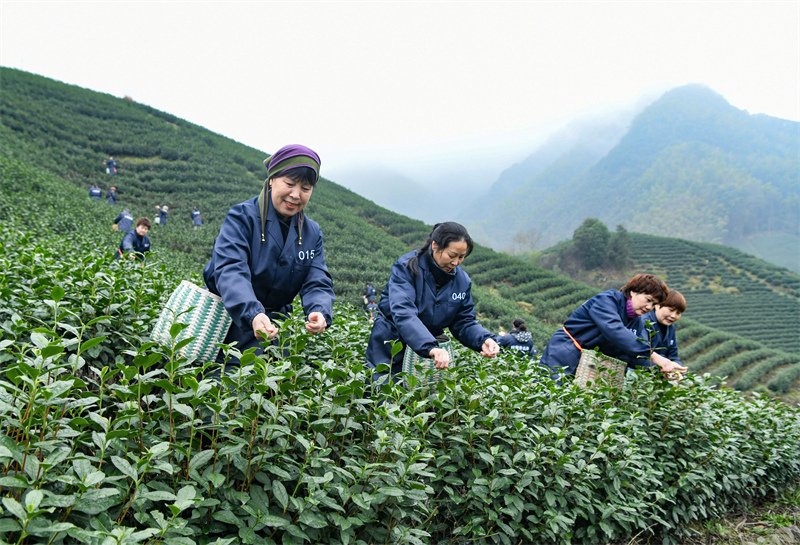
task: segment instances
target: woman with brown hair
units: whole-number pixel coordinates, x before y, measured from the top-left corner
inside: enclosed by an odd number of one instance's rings
[[[678,348],[674,323],[681,317],[687,306],[684,296],[676,290],[671,290],[665,300],[661,304],[656,304],[653,310],[642,317],[645,325],[645,334],[649,339],[651,349],[655,352],[678,364],[682,364],[678,356]]]
[[[569,375],[575,374],[582,353],[576,345],[584,349],[598,348],[605,355],[627,362],[630,367],[638,365],[649,365],[650,361],[666,373],[685,372],[686,368],[655,352],[651,354],[649,342],[645,340],[646,335],[641,318],[666,299],[669,291],[663,281],[650,274],[639,274],[630,279],[621,290],[609,290],[601,293],[587,301],[572,314],[550,340],[541,358],[542,363],[554,370],[561,368]]]

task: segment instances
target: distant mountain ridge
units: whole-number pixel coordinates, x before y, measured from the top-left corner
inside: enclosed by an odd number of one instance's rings
[[[467,225],[480,241],[497,249],[508,247],[515,233],[533,228],[541,234],[541,248],[568,238],[585,217],[597,217],[608,225],[622,224],[631,231],[733,245],[748,237],[767,234],[799,235],[800,185],[800,123],[761,115],[752,115],[730,105],[722,96],[699,84],[672,89],[637,115],[617,145],[595,161],[585,151],[586,145],[581,142],[567,150],[543,169],[540,162],[528,170],[527,180],[505,198],[481,199],[482,205],[469,207]],[[500,179],[512,172],[519,178],[519,164],[501,174]]]

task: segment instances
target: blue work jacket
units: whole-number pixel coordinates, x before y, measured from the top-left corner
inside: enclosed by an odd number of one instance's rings
[[[167,220],[168,212],[167,212],[162,209],[160,210],[159,211],[159,224],[163,226],[165,226],[167,222]]]
[[[113,223],[118,225],[119,230],[123,232],[127,232],[132,228],[134,219],[132,215],[128,212],[121,212],[116,218]]]
[[[627,300],[622,292],[615,290],[608,290],[597,295],[584,303],[565,321],[564,327],[577,341],[583,349],[593,349],[597,346],[603,354],[627,362],[629,366],[648,365],[650,353],[649,346],[645,340],[646,334],[643,330],[642,317],[628,318],[626,308]],[[549,342],[540,361],[552,369],[564,368],[567,374],[575,374],[580,358],[580,352],[563,328],[559,328]]]
[[[678,355],[678,347],[675,326],[673,325],[666,326],[658,322],[654,309],[642,317],[643,329],[642,337],[649,338],[650,344],[652,351],[682,365]],[[650,330],[646,330],[646,323],[650,321]],[[654,333],[650,338],[650,332]]]
[[[191,217],[194,225],[197,226],[203,225],[202,224],[200,213],[198,210],[193,210],[191,213]]]
[[[316,311],[321,312],[330,327],[335,298],[332,279],[325,262],[322,233],[317,223],[305,217],[303,222],[301,241],[297,233],[298,215],[293,215],[285,244],[278,219],[268,193],[268,212],[262,240],[262,230],[257,196],[230,209],[221,227],[219,235],[215,241],[212,255],[203,272],[206,285],[211,292],[220,295],[233,323],[226,342],[232,339],[239,341],[238,349],[243,350],[259,344],[252,331],[252,320],[260,313],[265,313],[272,320],[292,312],[291,302],[299,293],[306,315]]]
[[[409,259],[416,255],[416,251],[404,255],[394,263],[387,286],[382,293],[379,304],[380,313],[373,326],[366,353],[367,362],[373,369],[380,363],[392,364],[392,374],[400,371],[406,345],[422,357],[429,358],[430,350],[438,346],[435,337],[442,334],[446,327],[462,345],[479,352],[486,339],[496,337],[476,321],[471,292],[471,279],[459,265],[453,278],[437,290],[431,267],[436,266],[427,254],[418,259],[418,275],[414,276],[406,265]],[[391,344],[385,341],[401,341],[404,349],[391,360]]]
[[[97,187],[92,186],[88,191],[89,196],[93,199],[98,200],[100,200],[102,193],[101,188]]]
[[[140,260],[144,258],[144,254],[150,251],[151,244],[148,235],[140,236],[135,229],[132,229],[124,235],[119,248],[117,257],[121,257],[128,252],[136,252],[136,258]]]
[[[506,348],[515,352],[515,355],[529,357],[535,356],[537,352],[533,347],[532,337],[529,331],[521,332],[515,329],[512,332],[501,337],[497,341],[500,346]]]

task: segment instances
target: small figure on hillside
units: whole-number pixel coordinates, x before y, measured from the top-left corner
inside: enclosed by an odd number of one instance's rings
[[[116,188],[112,186],[109,190],[107,194],[106,199],[109,204],[114,205],[116,204]]]
[[[200,212],[196,206],[195,206],[191,212],[191,216],[194,227],[192,227],[196,230],[202,227],[202,222]]]
[[[95,182],[90,188],[88,191],[89,197],[95,200],[100,200],[102,195],[102,191],[101,190]]]
[[[656,304],[654,309],[642,317],[650,343],[651,350],[663,356],[672,361],[682,365],[681,361],[678,356],[678,347],[674,323],[681,317],[687,306],[684,296],[676,290],[671,290],[664,301],[660,304]]]
[[[575,375],[582,351],[598,348],[607,356],[625,361],[629,367],[649,365],[649,359],[665,374],[686,372],[687,368],[680,364],[650,350],[649,344],[641,338],[644,328],[642,317],[653,309],[656,304],[663,304],[669,293],[667,286],[652,274],[638,274],[632,278],[619,290],[608,290],[593,297],[578,308],[552,336],[541,358],[541,362],[554,371],[562,368],[567,375]]]
[[[143,217],[137,220],[135,229],[131,229],[123,238],[117,253],[116,258],[125,258],[126,254],[129,254],[131,258],[140,261],[144,261],[146,255],[150,250],[151,243],[147,234],[152,226],[149,218]]]
[[[477,323],[471,292],[471,279],[459,265],[473,250],[473,242],[465,227],[455,222],[436,223],[423,247],[400,257],[392,267],[389,280],[381,295],[380,310],[373,326],[366,351],[367,365],[374,371],[380,363],[389,365],[392,377],[401,371],[406,350],[412,350],[420,357],[433,359],[436,369],[447,369],[451,363],[448,351],[440,347],[437,337],[443,335],[445,327],[463,345],[488,358],[495,357],[499,352],[496,336]],[[386,341],[400,341],[402,349],[392,357],[392,343]],[[375,383],[382,381],[388,372],[375,372],[372,379]]]
[[[498,344],[502,347],[507,348],[518,356],[531,357],[535,356],[537,352],[533,345],[532,336],[525,323],[521,318],[517,318],[512,321],[512,328],[509,333],[498,339]]]
[[[165,226],[167,222],[168,210],[168,206],[163,206],[156,205],[155,207],[158,212],[158,216],[156,219],[156,223],[161,224],[159,225]]]
[[[133,217],[128,208],[126,208],[117,216],[112,225],[113,229],[126,233],[132,228],[133,224]]]
[[[371,282],[367,282],[365,292],[362,297],[365,306],[372,302],[373,304],[376,299],[376,291]]]
[[[379,311],[377,303],[374,300],[367,303],[365,307],[368,315],[368,321],[371,326],[376,319]]]
[[[116,163],[112,155],[111,157],[110,155],[109,159],[103,161],[103,162],[106,166],[106,173],[109,174],[114,175],[117,173],[116,168]]]

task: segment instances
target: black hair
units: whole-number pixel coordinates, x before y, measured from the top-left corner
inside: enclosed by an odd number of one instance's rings
[[[406,266],[413,276],[418,276],[418,259],[430,250],[432,242],[436,242],[437,246],[442,250],[446,249],[452,242],[459,242],[464,241],[467,245],[467,251],[465,257],[471,253],[474,245],[472,240],[465,227],[459,223],[453,222],[443,222],[435,225],[424,245],[418,249],[417,254],[407,261]]]
[[[525,320],[523,320],[519,318],[515,318],[512,323],[512,327],[517,329],[520,331],[528,331],[527,327],[524,321]]]
[[[269,179],[271,180],[277,177],[286,177],[297,183],[305,184],[309,184],[313,187],[315,187],[317,183],[317,174],[315,170],[310,167],[300,166],[279,172]]]

